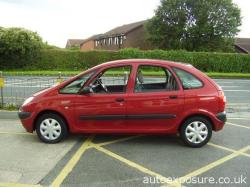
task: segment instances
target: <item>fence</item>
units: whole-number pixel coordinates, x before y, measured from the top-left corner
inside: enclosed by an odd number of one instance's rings
[[[44,76],[34,75],[12,74],[10,75],[0,72],[0,90],[1,88],[0,97],[0,106],[5,107],[11,106],[15,107],[19,107],[23,102],[26,98],[39,91],[46,88],[51,87],[51,86],[68,78],[69,77],[63,76],[59,73],[59,75],[57,76]]]

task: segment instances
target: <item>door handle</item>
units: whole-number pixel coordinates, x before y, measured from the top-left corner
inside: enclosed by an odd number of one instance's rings
[[[171,99],[177,99],[179,97],[176,95],[172,95],[168,97]]]
[[[125,101],[124,98],[116,98],[115,101],[118,102],[124,102]]]

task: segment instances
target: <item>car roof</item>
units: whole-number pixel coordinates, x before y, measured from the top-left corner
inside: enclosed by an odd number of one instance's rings
[[[190,64],[179,62],[169,61],[157,59],[122,59],[120,60],[116,60],[103,63],[93,67],[89,69],[88,69],[80,74],[79,74],[74,77],[78,77],[82,75],[83,74],[87,73],[91,71],[94,71],[100,68],[103,68],[122,65],[142,64],[147,65],[163,65],[161,66],[167,65],[173,67],[179,68],[189,71],[187,70],[193,69],[191,70],[196,70],[196,68],[195,68]]]
[[[148,64],[152,65],[156,64],[160,65],[159,64],[172,66],[179,67],[187,68],[188,67],[194,67],[190,64],[180,62],[168,61],[164,60],[152,59],[121,59],[123,60],[118,60],[106,62],[99,65],[96,67],[100,67],[114,65],[135,64],[135,63],[140,64]]]

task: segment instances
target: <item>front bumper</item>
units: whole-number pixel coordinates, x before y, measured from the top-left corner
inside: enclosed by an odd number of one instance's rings
[[[226,111],[222,112],[216,114],[217,119],[218,119],[223,122],[225,123],[227,121],[226,112]]]
[[[19,111],[18,114],[19,117],[23,126],[26,130],[28,132],[32,133],[34,129],[33,128],[33,118],[34,118],[32,114],[34,113],[29,112]]]
[[[19,111],[18,114],[18,116],[21,120],[29,118],[31,116],[31,112],[25,112]]]

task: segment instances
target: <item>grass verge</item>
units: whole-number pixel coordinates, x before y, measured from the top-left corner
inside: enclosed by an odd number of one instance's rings
[[[13,76],[17,75],[22,76],[58,76],[60,72],[62,76],[73,76],[78,74],[82,71],[57,71],[51,70],[53,71],[4,71],[4,75],[9,75]],[[250,73],[230,73],[212,72],[206,72],[206,73],[209,77],[216,78],[250,78]],[[156,76],[160,74],[157,72],[150,71],[146,72],[147,75]]]
[[[211,72],[206,72],[206,73],[209,77],[216,78],[240,78],[238,79],[242,78],[240,79],[250,78],[250,73],[227,73]]]
[[[13,104],[9,104],[7,105],[3,105],[5,106],[0,105],[0,110],[14,111],[17,111],[18,110],[20,106],[18,106]]]
[[[29,71],[25,70],[23,71],[3,71],[4,76],[5,75],[18,76],[23,76],[21,75],[26,76],[58,76],[61,72],[61,75],[67,76],[71,76],[79,74],[79,73],[83,71],[62,71],[48,70],[44,71],[43,69],[43,71],[35,70]]]

